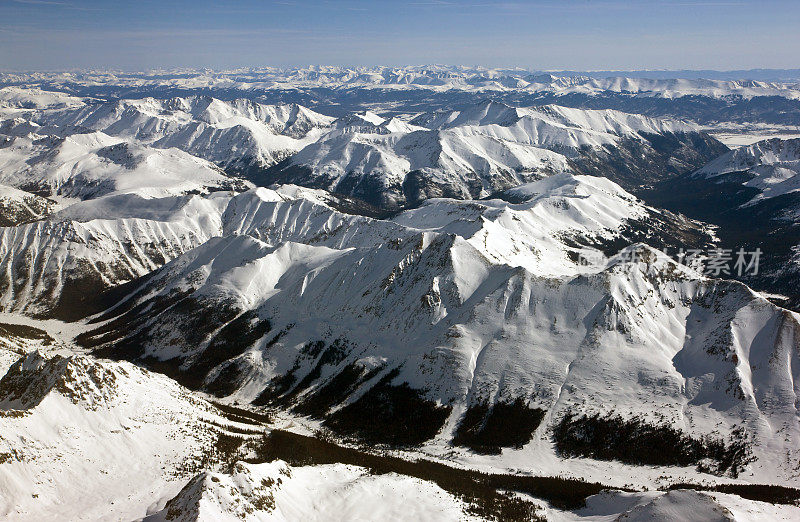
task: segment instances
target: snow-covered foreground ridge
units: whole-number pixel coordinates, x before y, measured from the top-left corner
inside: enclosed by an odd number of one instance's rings
[[[113,363],[79,355],[47,357],[32,351],[14,363],[0,381],[0,516],[5,520],[60,520],[138,519],[160,508],[193,474],[219,461],[219,433],[234,433],[241,437],[255,437],[259,432],[223,417],[217,409],[164,376],[148,372],[128,363]]]
[[[205,473],[197,476],[174,498],[166,505],[163,511],[145,519],[149,522],[166,521],[230,521],[249,519],[270,521],[391,520],[438,520],[445,521],[482,520],[465,514],[465,503],[432,483],[396,474],[373,475],[363,468],[339,464],[315,466],[292,467],[279,460],[270,463],[251,465],[237,462],[231,474]]]
[[[295,467],[278,460],[271,463],[251,465],[238,462],[230,474],[201,474],[193,480],[160,512],[145,520],[149,522],[164,521],[221,521],[247,519],[275,521],[386,520],[416,520],[461,521],[484,520],[470,512],[470,507],[435,484],[392,473],[372,474],[363,468],[338,464]],[[534,501],[530,520],[583,520],[704,520],[709,521],[790,520],[797,514],[797,508],[743,500],[733,495],[709,494],[688,490],[666,492],[634,493],[605,492],[589,497],[585,508],[572,512],[553,509]]]

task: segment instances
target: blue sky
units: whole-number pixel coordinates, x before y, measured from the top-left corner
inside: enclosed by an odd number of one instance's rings
[[[217,68],[271,65],[283,66],[317,64],[349,65],[456,64],[496,66],[518,66],[530,69],[705,69],[800,68],[800,0],[651,0],[629,1],[605,0],[548,0],[527,2],[436,0],[396,2],[382,0],[304,1],[299,0],[214,2],[205,0],[179,1],[0,0],[0,70],[49,70],[94,67],[139,70],[162,67],[206,67]]]

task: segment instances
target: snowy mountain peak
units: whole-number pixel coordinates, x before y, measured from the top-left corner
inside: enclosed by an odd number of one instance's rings
[[[303,141],[331,124],[334,119],[295,104],[279,105],[264,105],[248,99],[238,99],[228,102],[208,96],[192,96],[164,100],[149,98],[92,103],[76,109],[40,110],[32,118],[40,123],[66,127],[87,128],[125,139],[135,139],[158,148],[177,148],[214,162],[224,167],[236,170],[268,166],[281,160],[303,146]]]
[[[0,151],[0,183],[51,196],[87,199],[115,193],[138,193],[146,197],[159,197],[197,191],[206,192],[210,189],[245,187],[248,183],[228,177],[213,164],[177,149],[162,150],[139,143],[125,141],[100,131],[71,133],[62,133],[50,127],[27,126],[23,123],[10,124],[6,121],[0,128],[0,140],[7,131],[9,137]]]

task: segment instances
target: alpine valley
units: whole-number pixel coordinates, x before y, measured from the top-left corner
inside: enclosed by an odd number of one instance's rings
[[[256,69],[119,74],[110,72],[0,73],[0,518],[7,520],[295,521],[302,520],[799,520],[800,509],[800,71],[703,78],[632,71],[628,76],[433,66],[417,67]]]

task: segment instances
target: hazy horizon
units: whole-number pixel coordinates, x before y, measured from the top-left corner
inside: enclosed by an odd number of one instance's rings
[[[83,0],[0,0],[0,70],[42,71],[81,69],[109,69],[136,71],[179,67],[225,69],[271,64],[282,68],[315,63],[343,66],[361,66],[446,63],[494,67],[520,67],[531,71],[554,70],[584,71],[793,69],[800,66],[796,51],[800,46],[800,11],[789,0],[745,1],[688,0],[631,2],[578,0],[559,2],[522,2],[425,0],[408,2],[350,0],[342,1],[268,1],[244,0],[222,5],[205,0],[164,3],[150,0],[135,3]]]

